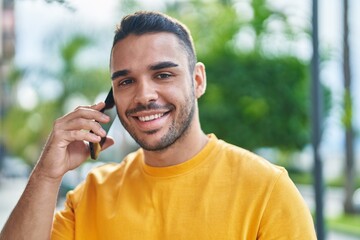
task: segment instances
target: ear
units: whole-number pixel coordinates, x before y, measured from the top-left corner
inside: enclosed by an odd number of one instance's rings
[[[205,92],[206,88],[206,77],[205,66],[203,63],[199,62],[197,63],[196,63],[194,71],[194,79],[195,95],[197,99],[201,97]]]

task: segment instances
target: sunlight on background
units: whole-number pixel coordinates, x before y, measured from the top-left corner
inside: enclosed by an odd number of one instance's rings
[[[55,2],[49,3],[38,0],[15,0],[15,15],[16,53],[14,57],[14,65],[23,76],[17,79],[15,90],[10,94],[14,105],[28,113],[20,116],[27,119],[25,126],[13,126],[24,130],[17,141],[11,143],[12,145],[26,146],[28,155],[33,159],[23,159],[17,156],[6,160],[3,168],[19,169],[19,175],[26,178],[29,171],[28,165],[23,166],[23,161],[32,165],[42,151],[38,146],[43,144],[48,133],[43,131],[52,125],[53,120],[47,116],[58,117],[80,105],[90,105],[103,99],[110,85],[108,69],[110,51],[115,27],[123,15],[133,10],[163,10],[168,3],[176,1],[142,1],[139,7],[129,6],[124,10],[125,1],[112,0],[100,1],[77,0],[61,4]],[[322,147],[322,153],[324,161],[324,179],[332,179],[343,174],[344,144],[344,132],[341,123],[341,109],[343,89],[342,64],[342,51],[341,0],[321,0],[320,5],[320,47],[325,59],[321,66],[321,82],[331,90],[333,106],[325,123]],[[310,35],[303,29],[309,30],[311,23],[311,0],[273,0],[268,3],[275,9],[281,10],[288,17],[288,21],[294,29],[302,33],[291,42],[282,34],[287,28],[280,19],[273,19],[269,24],[270,33],[262,40],[265,44],[263,51],[274,56],[287,53],[308,62],[312,56]],[[358,131],[360,127],[360,95],[356,93],[360,86],[360,67],[359,69],[360,43],[360,1],[352,0],[350,12],[350,35],[354,106],[354,127]],[[0,228],[20,194],[24,186],[24,179],[1,183],[0,174]],[[117,120],[109,133],[117,140],[115,147],[103,154],[105,159],[110,159],[116,155],[121,159],[127,152],[136,148],[136,145]],[[255,43],[256,34],[253,28],[244,26],[235,38],[235,45],[241,52],[249,53],[256,48]],[[76,185],[93,165],[85,164],[83,168],[70,173],[64,178],[65,190]],[[244,21],[252,19],[253,13],[248,0],[235,1],[234,7]],[[312,167],[311,147],[309,146],[295,156],[299,165],[309,172]],[[309,205],[313,207],[312,188],[300,188]],[[356,150],[357,168],[360,172],[359,156],[360,152],[360,138],[356,138]],[[331,205],[334,216],[342,212],[341,201]],[[44,137],[40,142],[32,142],[29,131]],[[262,153],[270,158],[273,152],[262,148]],[[63,105],[57,105],[57,101],[66,95]],[[354,196],[360,200],[360,189]],[[71,42],[74,36],[79,36],[78,41]],[[45,102],[50,104],[41,108],[37,108]],[[333,195],[338,196],[342,194],[340,190]],[[216,91],[216,87],[209,86],[209,89]],[[198,48],[207,48],[199,43]],[[9,172],[10,177],[17,175]],[[4,199],[5,193],[10,198]],[[48,109],[56,109],[50,113]],[[16,183],[17,188],[10,185]],[[70,54],[76,52],[75,57]],[[9,164],[10,160],[14,165]]]
[[[37,106],[38,102],[38,98],[36,93],[33,87],[25,83],[24,83],[19,86],[18,85],[17,94],[17,100],[19,104],[23,109],[31,111],[33,109]]]

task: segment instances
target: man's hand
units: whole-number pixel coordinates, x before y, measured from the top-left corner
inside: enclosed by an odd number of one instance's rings
[[[102,137],[106,136],[106,132],[104,131],[99,123],[106,123],[111,120],[109,117],[99,111],[106,105],[102,102],[92,106],[81,106],[77,108],[72,112],[56,120],[52,131],[48,139],[38,163],[34,170],[35,173],[51,180],[60,180],[66,172],[77,167],[89,157],[88,142],[100,142],[101,138]],[[107,139],[103,147],[104,150],[115,142],[110,138]]]
[[[45,146],[42,154],[30,177],[29,181],[18,203],[14,209],[0,234],[0,239],[49,239],[52,226],[53,215],[56,203],[59,188],[63,175],[68,171],[77,167],[88,158],[89,154],[87,141],[99,142],[106,134],[99,123],[105,123],[109,121],[109,117],[99,111],[104,107],[105,103],[100,103],[95,105],[79,107],[72,112],[56,120],[52,131]],[[114,143],[111,138],[107,138],[103,150]]]

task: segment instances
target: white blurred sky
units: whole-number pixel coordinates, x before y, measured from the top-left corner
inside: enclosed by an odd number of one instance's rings
[[[70,1],[77,11],[71,11],[56,3],[46,3],[41,0],[16,0],[16,63],[22,66],[32,66],[44,61],[48,63],[51,69],[51,63],[57,64],[57,60],[50,54],[52,41],[56,41],[57,36],[79,32],[85,32],[89,34],[101,34],[101,47],[97,46],[87,58],[94,64],[108,65],[108,60],[113,34],[114,26],[121,18],[119,1],[113,0],[78,0]],[[322,82],[332,88],[336,106],[340,104],[342,88],[341,62],[342,56],[342,9],[341,0],[319,0],[320,48],[331,49],[331,60],[322,67],[321,76]],[[360,129],[360,96],[356,93],[360,87],[360,70],[359,66],[360,46],[360,1],[356,0],[350,0],[350,36],[353,88],[353,93],[355,100],[355,128]],[[311,8],[311,0],[271,0],[271,4],[284,7],[295,23],[305,26],[310,23]],[[324,137],[324,142],[328,149],[337,150],[342,150],[343,133],[340,126],[338,106],[334,108],[331,118],[327,122]],[[31,104],[31,99],[35,99],[33,104],[36,104],[36,98],[31,90],[31,86],[25,86],[22,90],[23,104]],[[144,1],[145,9],[159,10],[164,1]],[[302,56],[311,56],[311,42],[298,47]]]

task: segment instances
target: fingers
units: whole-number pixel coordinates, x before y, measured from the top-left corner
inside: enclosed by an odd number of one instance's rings
[[[53,128],[54,134],[65,140],[69,143],[73,141],[84,141],[99,142],[101,138],[106,136],[106,133],[99,123],[105,123],[111,120],[109,117],[99,111],[106,105],[102,102],[91,106],[82,106],[78,107],[72,112],[56,120]]]
[[[110,120],[108,116],[101,112],[100,111],[105,105],[105,103],[101,102],[92,106],[81,106],[77,107],[74,111],[66,115],[62,118],[61,117],[60,121],[69,121],[73,119],[80,118],[89,119],[94,120],[98,122],[105,123],[109,121]]]
[[[66,172],[77,167],[88,158],[89,153],[86,141],[87,142],[100,142],[102,137],[107,135],[98,122],[109,122],[109,117],[99,111],[106,105],[103,103],[99,103],[92,106],[80,106],[68,114],[58,119],[54,122],[53,129],[49,137],[40,157],[37,169],[44,174],[45,174],[53,179],[61,179]],[[111,140],[108,140],[106,144],[111,145]]]
[[[89,107],[89,108],[99,111],[105,107],[105,103],[104,102],[101,102],[97,103]],[[89,106],[84,106],[85,108]],[[81,109],[81,106],[80,107]]]
[[[96,128],[96,127],[101,125],[95,124],[90,124],[94,121],[102,123],[106,123],[111,120],[110,119],[107,115],[99,111],[106,105],[102,102],[100,103],[89,107],[87,106],[82,106],[78,107],[72,112],[66,115],[62,118],[61,118],[59,122],[66,122],[69,129],[73,128],[73,125],[76,125],[76,127],[82,127],[87,130],[93,130],[90,128],[86,128],[89,124]]]
[[[104,137],[106,134],[105,130],[102,127],[98,122],[91,119],[81,118],[74,118],[76,119],[71,119],[70,121],[62,123],[64,126],[61,128],[66,131],[79,130],[83,130],[83,132],[90,132],[102,137]],[[87,136],[83,134],[82,134],[80,135]]]
[[[81,141],[96,142],[100,142],[101,138],[101,136],[95,134],[87,131],[81,130],[73,130],[71,131],[63,131],[62,136],[63,139],[68,142]]]

